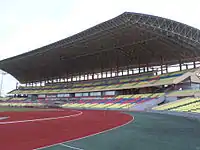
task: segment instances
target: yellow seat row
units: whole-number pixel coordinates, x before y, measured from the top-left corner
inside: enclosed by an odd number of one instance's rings
[[[196,110],[194,109],[200,109],[200,102],[196,102],[183,106],[173,109],[170,110],[174,111],[178,111],[183,112],[181,111],[186,112],[193,110],[192,109]]]
[[[167,110],[172,108],[177,107],[181,105],[186,105],[186,104],[194,102],[199,100],[199,98],[186,98],[179,100],[167,103],[153,108],[155,110]]]
[[[18,107],[31,106],[42,106],[45,104],[39,103],[0,103],[0,106],[14,106]]]

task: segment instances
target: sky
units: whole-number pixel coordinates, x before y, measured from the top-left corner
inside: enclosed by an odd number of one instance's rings
[[[22,0],[0,0],[0,60],[26,52],[62,39],[84,30],[102,22],[117,16],[126,11],[149,14],[167,18],[187,24],[200,29],[200,21],[199,17],[200,13],[200,1],[198,0],[148,0],[98,0],[100,1],[92,0]],[[3,76],[3,86],[2,91],[3,95],[15,88],[17,80],[9,74]]]

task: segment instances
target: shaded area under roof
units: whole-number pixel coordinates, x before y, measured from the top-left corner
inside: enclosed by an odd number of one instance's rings
[[[127,66],[138,67],[138,64],[143,65],[156,65],[160,64],[162,59],[162,63],[176,63],[180,60],[185,61],[193,60],[196,58],[200,57],[200,30],[178,22],[160,17],[143,14],[126,12],[118,16],[75,35],[51,44],[23,54],[0,61],[0,69],[4,70],[12,75],[22,83],[39,81],[57,78],[65,77],[68,75],[74,75],[89,72],[99,72],[103,69],[107,69],[119,67],[125,67]]]

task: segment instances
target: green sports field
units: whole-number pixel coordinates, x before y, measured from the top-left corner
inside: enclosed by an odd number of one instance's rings
[[[129,113],[135,117],[135,120],[127,125],[104,133],[89,137],[74,141],[62,143],[45,148],[42,150],[70,150],[74,149],[81,150],[200,150],[200,122],[196,120],[192,120],[182,117],[167,115],[156,114],[148,113]]]

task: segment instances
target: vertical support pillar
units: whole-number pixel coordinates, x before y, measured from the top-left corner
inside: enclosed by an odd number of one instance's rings
[[[138,67],[139,71],[138,69],[139,75],[141,72],[141,67],[140,69],[141,65],[140,62],[140,58],[138,58]]]
[[[182,71],[182,63],[180,59],[179,62],[180,71]]]
[[[163,57],[161,55],[161,74],[163,74]]]
[[[196,62],[194,60],[193,65],[195,69],[196,67]]]
[[[116,60],[117,58],[116,63],[116,74],[117,72],[116,76],[119,76],[119,57],[117,52],[116,56],[117,54],[117,56]]]
[[[143,68],[143,72],[145,72],[146,71],[144,66]]]
[[[140,63],[138,68],[139,70],[139,75],[141,72]]]
[[[129,66],[127,64],[127,75],[131,74],[129,72]]]
[[[101,69],[101,78],[103,78],[103,69]]]
[[[117,65],[116,76],[119,76],[119,69]]]
[[[188,64],[186,64],[186,69],[188,69]]]
[[[92,80],[94,80],[94,71],[92,74]]]
[[[101,58],[101,80],[103,77],[103,60]]]
[[[79,81],[81,81],[81,74],[80,71],[78,77],[79,75]]]
[[[166,63],[166,73],[168,73],[168,65]]]
[[[146,66],[147,68],[147,72],[149,72],[149,64],[147,62]]]
[[[69,74],[67,73],[66,77],[67,79],[67,84],[68,82]]]
[[[73,80],[73,74],[71,74],[71,83]]]
[[[163,74],[163,65],[161,63],[161,74]]]

